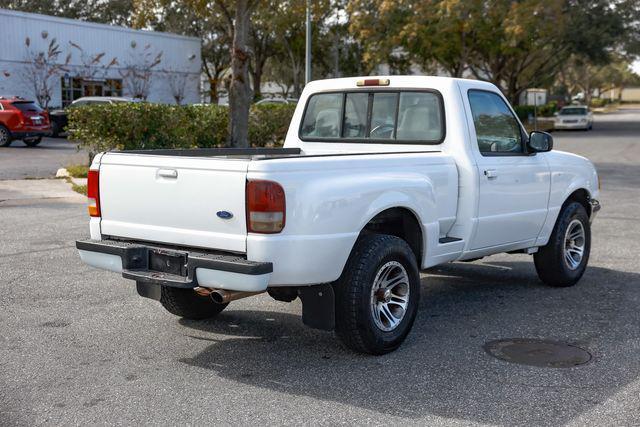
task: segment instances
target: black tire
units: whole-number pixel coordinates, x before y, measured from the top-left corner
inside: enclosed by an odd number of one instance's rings
[[[341,276],[334,284],[336,316],[336,334],[346,346],[357,352],[379,355],[393,351],[401,345],[410,331],[416,317],[420,294],[420,278],[415,256],[411,249],[405,241],[395,236],[372,234],[365,234],[358,239]],[[404,269],[408,278],[408,300],[405,312],[394,330],[386,331],[377,326],[374,312],[372,291],[377,274],[391,262],[395,265],[400,264]]]
[[[0,126],[0,146],[5,147],[11,146],[10,145],[12,141],[11,133],[9,131],[5,126],[1,125]]]
[[[566,287],[575,285],[583,275],[587,265],[590,253],[591,233],[588,215],[583,205],[577,202],[571,202],[563,207],[556,222],[548,244],[534,254],[534,262],[539,277],[545,284],[555,287]],[[584,231],[584,248],[580,262],[573,269],[565,257],[565,247],[567,243],[567,229],[575,221],[580,221]]]
[[[34,147],[41,143],[42,141],[42,137],[36,137],[32,138],[27,138],[22,141],[29,147]]]
[[[163,286],[161,289],[161,297],[160,302],[165,309],[173,314],[187,319],[196,320],[206,319],[216,317],[229,304],[217,304],[208,296],[204,296],[198,295],[193,289],[185,289]]]
[[[54,138],[58,138],[60,135],[60,130],[59,125],[55,122],[51,122],[51,137]]]

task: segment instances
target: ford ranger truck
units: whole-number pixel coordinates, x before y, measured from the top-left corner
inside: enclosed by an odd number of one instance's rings
[[[491,83],[442,77],[394,76],[321,80],[307,84],[292,119],[283,149],[222,149],[115,151],[97,154],[89,170],[88,189],[91,239],[76,242],[82,261],[92,266],[113,271],[136,282],[139,295],[157,300],[168,312],[190,319],[214,318],[232,301],[265,292],[278,301],[302,300],[302,321],[311,327],[333,330],[346,345],[358,352],[381,354],[395,350],[406,339],[417,313],[420,294],[420,271],[441,264],[507,252],[532,254],[538,275],[545,284],[558,287],[575,285],[586,270],[591,244],[590,224],[598,210],[599,181],[594,165],[581,156],[553,150],[553,138],[545,132],[527,132],[502,93]]]

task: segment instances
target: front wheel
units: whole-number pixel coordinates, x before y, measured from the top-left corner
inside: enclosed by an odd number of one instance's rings
[[[9,146],[12,142],[11,135],[8,129],[2,125],[0,125],[0,146],[5,147]]]
[[[208,296],[203,296],[198,294],[192,289],[186,289],[162,286],[160,302],[163,307],[172,314],[188,319],[195,320],[201,320],[215,317],[226,308],[227,304],[220,304],[216,303]]]
[[[416,316],[420,294],[420,278],[415,256],[411,249],[405,241],[395,236],[371,234],[362,236],[358,239],[340,279],[333,284],[336,300],[336,334],[349,347],[357,352],[379,355],[393,351],[401,345],[410,331]]]
[[[587,265],[590,253],[591,233],[589,219],[585,209],[580,203],[572,202],[562,208],[548,243],[534,254],[534,262],[539,278],[548,285],[556,287],[567,287],[576,284],[583,275]]]

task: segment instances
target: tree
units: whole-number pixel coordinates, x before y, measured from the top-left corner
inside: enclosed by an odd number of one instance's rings
[[[262,79],[267,61],[277,53],[277,36],[273,24],[278,8],[279,0],[265,0],[258,3],[257,9],[251,22],[250,39],[250,46],[252,53],[251,60],[249,68],[252,80],[253,90],[253,99],[258,101],[261,97],[261,91]]]
[[[391,69],[405,68],[406,62],[406,40],[403,36],[405,27],[410,21],[411,10],[413,2],[406,0],[350,0],[347,5],[347,11],[349,18],[349,30],[362,47],[362,60],[365,71],[363,74],[369,74],[380,65],[389,65]]]
[[[214,0],[214,4],[226,19],[228,34],[232,35],[231,55],[231,79],[229,87],[229,105],[230,109],[229,132],[229,146],[242,148],[248,146],[248,134],[249,108],[253,95],[249,78],[249,68],[250,56],[249,43],[251,16],[256,6],[257,0],[226,0]]]
[[[627,86],[640,84],[640,77],[631,70],[629,61],[622,57],[613,58],[612,62],[604,65],[598,65],[587,61],[584,57],[578,56],[573,56],[567,64],[558,77],[558,82],[561,87],[565,88],[569,100],[579,92],[583,92],[585,104],[589,105],[594,92],[599,95],[604,91],[615,88],[622,89]]]
[[[133,15],[133,24],[138,28],[150,28],[155,30],[175,33],[200,38],[202,42],[201,54],[202,62],[202,71],[207,77],[209,85],[209,97],[211,103],[218,103],[218,92],[223,73],[228,69],[230,62],[230,50],[232,34],[228,32],[228,24],[226,18],[220,10],[208,0],[138,0]]]
[[[93,22],[104,23],[116,25],[129,25],[131,22],[131,14],[135,0],[111,0],[107,1],[101,0],[0,0],[0,8],[22,11],[82,20]]]
[[[171,70],[167,70],[165,73],[167,82],[172,95],[177,105],[181,105],[184,100],[187,84],[191,78],[188,73]]]
[[[450,75],[454,77],[462,77],[472,59],[478,36],[477,32],[478,28],[474,23],[481,17],[483,2],[479,0],[455,1],[446,1],[428,0],[412,5],[411,12],[412,16],[400,35],[403,39],[412,60],[426,70],[432,69],[436,64],[444,69]]]
[[[305,28],[306,2],[298,0],[284,0],[278,1],[271,23],[276,34],[276,40],[278,44],[277,60],[287,63],[292,81],[293,95],[299,97],[302,91],[304,79],[305,49]],[[329,0],[312,0],[311,5],[313,28],[312,34],[313,40],[312,45],[318,46],[322,26],[331,10]]]
[[[131,97],[143,100],[147,100],[152,82],[153,69],[161,63],[163,52],[161,51],[154,53],[150,44],[145,45],[142,49],[137,49],[137,42],[131,41],[131,51],[129,57],[125,62],[123,68],[118,72],[123,80],[125,86]]]
[[[79,60],[81,65],[76,67],[75,68],[79,77],[89,80],[104,77],[110,68],[118,64],[117,58],[113,57],[109,62],[104,65],[103,66],[102,61],[106,54],[105,52],[101,52],[92,54],[87,53],[79,44],[72,41],[69,41],[70,46],[77,50],[79,54]]]
[[[70,53],[66,58],[64,62],[60,63],[59,59],[62,53],[56,38],[52,38],[48,44],[46,50],[42,51],[33,48],[31,40],[28,36],[25,40],[26,51],[24,72],[22,75],[24,80],[31,88],[33,95],[41,106],[45,109],[47,109],[52,98],[55,80],[63,71],[67,71],[67,66],[70,61]],[[40,34],[43,40],[48,39],[48,33],[44,31]]]
[[[499,87],[512,103],[517,104],[521,93],[527,88],[551,85],[558,71],[571,53],[570,44],[565,40],[571,16],[562,3],[555,0],[525,0],[515,3],[508,0],[498,0],[492,7],[485,10],[478,24],[474,56],[468,67],[476,78],[489,80]]]
[[[406,70],[409,64],[417,64],[425,71],[438,72],[442,70],[455,77],[469,75],[493,82],[515,103],[521,93],[525,88],[551,85],[564,64],[572,55],[582,52],[590,61],[599,60],[609,63],[611,52],[622,50],[632,54],[638,53],[640,38],[638,28],[640,4],[633,0],[496,0],[489,2],[482,0],[426,0],[418,2],[410,0],[350,0],[348,9],[352,15],[351,31],[364,47],[364,60],[372,67],[382,64],[388,64],[392,72]]]

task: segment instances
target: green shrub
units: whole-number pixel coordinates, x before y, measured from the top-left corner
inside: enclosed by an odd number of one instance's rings
[[[552,101],[548,103],[543,105],[538,108],[538,112],[539,116],[546,117],[552,117],[554,114],[558,109],[558,105],[557,101]]]
[[[607,99],[599,98],[592,98],[590,101],[590,107],[596,108],[600,108],[603,107],[608,104],[608,100]]]
[[[69,113],[69,121],[70,139],[77,141],[92,155],[103,151],[118,150],[177,148],[198,148],[221,147],[227,143],[229,112],[227,107],[215,105],[180,106],[145,103],[123,103],[110,105],[93,105],[72,109]],[[282,146],[295,106],[265,104],[251,107],[249,124],[249,140],[251,146],[261,147]]]
[[[270,104],[253,105],[250,111],[249,130],[249,141],[251,146],[258,147],[278,147],[283,145],[295,107],[295,105],[285,104],[286,105]]]
[[[88,165],[80,164],[75,164],[77,165],[72,165],[66,166],[66,168],[70,176],[76,178],[87,178],[89,167]]]
[[[552,117],[557,110],[558,110],[556,101],[552,101],[548,103],[537,107],[537,113],[538,117]],[[535,110],[535,106],[529,105],[521,105],[517,106],[514,106],[514,110],[522,122],[527,121],[529,116],[534,116]]]
[[[513,107],[517,115],[520,119],[520,120],[524,122],[528,119],[529,115],[533,116],[534,114],[534,106],[523,105],[519,105]]]

